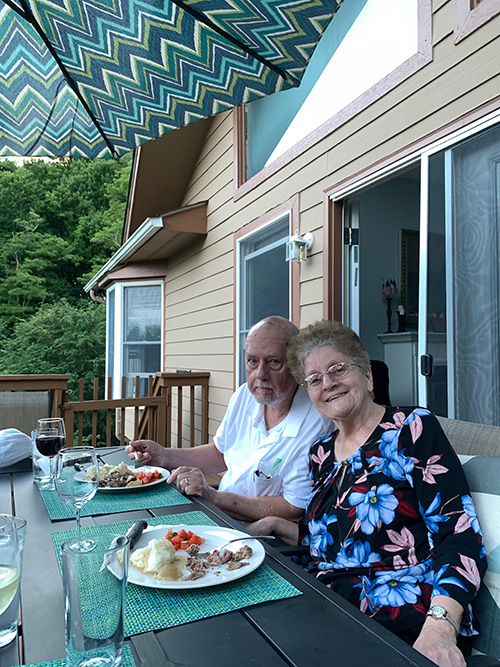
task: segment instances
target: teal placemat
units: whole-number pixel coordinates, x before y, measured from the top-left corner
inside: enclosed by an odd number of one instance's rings
[[[142,489],[138,491],[128,491],[112,493],[106,492],[97,492],[93,498],[82,507],[81,515],[86,516],[117,513],[122,512],[178,505],[192,504],[191,500],[182,494],[175,488],[165,483],[156,485],[150,489]],[[75,518],[75,513],[72,506],[61,501],[56,491],[39,490],[51,520],[59,520]]]
[[[130,648],[127,644],[123,646],[121,666],[124,667],[135,667],[135,662]],[[27,665],[21,667],[65,667],[66,663],[65,659],[61,659],[48,662],[34,663]]]
[[[302,593],[267,565],[263,563],[258,569],[246,576],[233,582],[210,587],[185,590],[174,589],[170,590],[143,587],[131,584],[127,588],[127,598],[125,618],[125,635],[129,636],[150,631],[167,628],[240,609],[263,602],[298,596]],[[148,519],[148,525],[217,525],[201,511],[193,511],[180,514]],[[107,532],[124,533],[135,521],[124,521],[119,523],[82,528],[83,535],[93,532]],[[60,548],[63,542],[76,536],[76,531],[63,531],[51,534],[60,569],[61,563]]]

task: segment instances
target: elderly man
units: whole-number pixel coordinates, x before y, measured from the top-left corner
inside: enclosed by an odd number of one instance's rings
[[[231,398],[227,411],[212,443],[189,449],[166,449],[154,442],[145,440],[131,442],[127,448],[130,458],[135,458],[135,451],[144,463],[161,466],[173,471],[168,480],[187,494],[201,496],[240,521],[254,521],[269,515],[279,516],[295,521],[301,520],[309,493],[308,453],[311,445],[317,438],[332,432],[333,424],[316,411],[303,388],[298,385],[286,366],[287,345],[298,332],[297,327],[283,317],[267,317],[252,327],[247,336],[245,346],[245,358],[247,382],[238,388]],[[217,490],[207,484],[204,475],[225,472]]]

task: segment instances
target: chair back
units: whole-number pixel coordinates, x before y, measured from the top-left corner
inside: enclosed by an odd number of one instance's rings
[[[476,456],[460,455],[465,475],[476,510],[483,537],[488,559],[488,567],[480,589],[474,604],[474,610],[480,626],[480,635],[474,640],[473,645],[474,652],[478,652],[500,660],[500,500],[500,456]]]
[[[374,400],[376,404],[387,406],[391,405],[389,393],[389,370],[387,365],[385,362],[378,360],[370,360],[374,387]]]

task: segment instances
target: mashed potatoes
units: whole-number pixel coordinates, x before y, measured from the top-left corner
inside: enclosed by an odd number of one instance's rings
[[[146,573],[158,573],[166,565],[173,563],[176,557],[176,553],[174,547],[168,540],[162,539],[152,539],[146,547],[134,551],[130,559],[131,565]]]

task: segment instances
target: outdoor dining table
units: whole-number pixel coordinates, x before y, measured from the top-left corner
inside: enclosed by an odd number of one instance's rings
[[[195,613],[200,591],[183,591],[182,611],[187,617],[163,625],[152,630],[130,633],[126,640],[126,663],[146,667],[168,666],[179,667],[306,667],[317,666],[354,667],[363,665],[391,667],[431,667],[431,662],[313,578],[287,556],[285,551],[266,544],[264,563],[254,572],[232,583],[201,589],[201,596],[210,611],[210,602],[230,599],[230,608],[204,612],[197,618]],[[21,588],[21,610],[18,640],[0,650],[0,667],[31,664],[55,667],[64,664],[64,607],[61,575],[56,556],[58,539],[76,527],[74,518],[51,520],[47,509],[49,505],[32,479],[30,462],[26,461],[11,468],[0,470],[0,512],[14,513],[28,520]],[[203,499],[178,495],[166,506],[129,509],[125,502],[116,512],[104,513],[97,503],[93,510],[91,500],[81,522],[85,530],[103,530],[110,524],[125,525],[139,519],[168,526],[193,521],[244,530],[244,526]],[[269,578],[270,600],[256,603],[238,600],[239,588],[248,590],[264,576]],[[130,462],[122,449],[105,451],[106,463],[117,464],[123,460]],[[153,589],[159,604],[169,604],[171,591]],[[275,588],[286,593],[273,597]],[[147,491],[139,490],[133,497],[138,498]],[[95,497],[114,496],[97,492]]]

